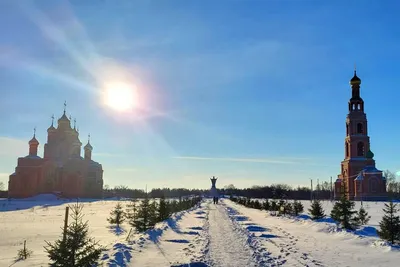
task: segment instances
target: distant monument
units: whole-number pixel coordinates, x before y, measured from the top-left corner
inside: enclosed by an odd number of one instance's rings
[[[212,178],[210,178],[212,185],[210,190],[210,194],[213,198],[213,200],[214,204],[218,204],[218,200],[219,196],[218,189],[217,191],[216,184],[217,179],[214,175]]]

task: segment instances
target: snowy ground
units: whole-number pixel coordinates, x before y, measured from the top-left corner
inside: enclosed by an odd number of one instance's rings
[[[398,266],[400,251],[383,244],[374,234],[374,226],[381,220],[383,203],[368,202],[367,209],[372,216],[371,225],[356,233],[339,232],[335,225],[327,220],[313,222],[302,216],[296,219],[270,216],[264,211],[246,208],[227,200],[221,200],[220,205],[213,205],[211,200],[205,200],[201,205],[185,212],[178,213],[168,220],[158,224],[155,229],[143,234],[135,234],[127,241],[128,225],[124,225],[126,233],[118,233],[108,227],[106,219],[117,201],[95,201],[86,203],[84,210],[93,237],[106,247],[101,259],[100,266],[132,266],[179,267],[190,266],[195,267],[216,266],[220,267],[261,266]],[[22,247],[23,241],[27,240],[28,248],[33,251],[32,257],[25,261],[16,262],[13,266],[47,266],[48,260],[43,248],[45,244],[44,240],[53,241],[60,237],[66,203],[62,201],[14,201],[8,202],[0,200],[0,267],[12,265],[18,249]],[[331,202],[324,202],[326,213],[330,212]],[[309,207],[309,201],[303,204]]]

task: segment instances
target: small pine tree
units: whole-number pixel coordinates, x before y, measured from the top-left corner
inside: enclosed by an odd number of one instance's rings
[[[270,208],[270,203],[267,198],[266,200],[265,198],[265,202],[263,204],[263,209],[265,210],[269,210]]]
[[[293,210],[294,210],[292,203],[286,202],[284,206],[284,210],[283,214],[293,214]]]
[[[137,206],[136,200],[132,199],[128,205],[127,206],[126,218],[128,219],[128,223],[133,227],[135,227],[135,223],[137,216],[138,204]]]
[[[270,211],[274,211],[274,212],[278,210],[278,206],[276,200],[272,199],[274,200],[271,200],[270,205]]]
[[[26,244],[26,239],[24,242],[24,247],[22,249],[18,250],[17,259],[18,260],[24,260],[31,256],[33,252],[31,250],[27,249]]]
[[[252,202],[251,198],[248,197],[246,201],[245,207],[246,206],[247,207],[251,207],[252,203]]]
[[[365,210],[363,206],[361,206],[358,212],[357,216],[360,224],[362,225],[366,225],[369,221],[371,217],[372,216],[369,216],[367,211]]]
[[[279,209],[282,207],[284,207],[286,203],[285,202],[283,199],[280,199],[278,203]]]
[[[354,202],[349,200],[343,195],[340,199],[340,200],[335,203],[333,208],[331,212],[331,218],[341,224],[341,226],[347,229],[353,230],[354,229],[359,225],[359,221],[356,215],[357,215],[357,211],[353,210],[355,204]]]
[[[296,216],[300,215],[298,214],[304,211],[304,207],[302,203],[299,201],[295,200],[293,203],[293,214]]]
[[[377,231],[379,236],[383,239],[389,241],[393,244],[397,243],[395,242],[400,242],[400,217],[395,215],[399,210],[396,203],[395,205],[392,200],[388,203],[390,204],[385,203],[385,208],[383,209],[384,213],[384,215],[380,223],[379,222],[380,228],[381,229]]]
[[[91,266],[97,263],[103,249],[93,239],[88,236],[89,229],[88,222],[82,222],[83,215],[82,213],[83,205],[78,203],[70,207],[72,222],[67,226],[65,239],[62,238],[56,241],[52,244],[46,241],[47,245],[45,249],[48,254],[48,256],[52,262],[51,266],[60,267],[68,266],[75,267],[84,267]]]
[[[146,193],[145,197],[137,209],[137,214],[136,219],[133,223],[133,224],[137,231],[142,232],[146,231],[150,229],[154,226],[155,222],[155,216],[153,208],[154,206],[151,204],[147,194]]]
[[[159,222],[159,216],[158,212],[159,206],[155,200],[154,200],[150,203],[149,208],[149,224],[152,229],[156,223]],[[186,201],[189,203],[190,203],[190,201]]]
[[[170,214],[170,209],[168,204],[164,196],[162,196],[159,203],[158,208],[158,221],[163,221],[169,218]]]
[[[116,224],[117,227],[121,227],[119,226],[124,222],[125,218],[125,213],[122,208],[122,206],[119,202],[111,212],[110,215],[109,219],[108,217],[107,219],[110,224]]]
[[[177,212],[178,210],[179,203],[175,200],[173,200],[169,202],[169,208],[171,213]]]
[[[256,209],[261,209],[261,204],[258,200],[254,200],[256,201],[253,201],[253,206],[252,207]]]
[[[313,201],[310,209],[309,210],[309,211],[311,215],[313,220],[321,219],[325,217],[324,211],[321,202],[317,199]]]

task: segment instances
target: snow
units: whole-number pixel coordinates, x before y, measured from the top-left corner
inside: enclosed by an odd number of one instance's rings
[[[207,256],[208,257],[207,261],[213,266],[228,267],[257,266],[256,262],[253,261],[251,249],[246,245],[247,241],[247,236],[237,231],[237,229],[229,218],[229,216],[223,206],[215,205],[210,208],[208,218],[207,229],[209,237],[209,252]],[[231,233],[229,234],[223,234],[225,233]]]
[[[218,205],[212,204],[212,199],[206,199],[199,205],[187,211],[176,213],[169,219],[156,225],[154,229],[142,234],[135,233],[128,235],[131,229],[125,222],[120,229],[110,227],[106,219],[117,203],[121,203],[125,207],[128,202],[115,200],[84,200],[84,220],[88,220],[91,234],[105,249],[102,254],[99,266],[135,266],[146,267],[151,266],[164,267],[249,266],[382,266],[397,266],[400,254],[400,250],[387,245],[376,236],[376,228],[382,216],[383,202],[364,202],[364,206],[372,217],[370,223],[355,232],[341,231],[329,217],[316,222],[311,221],[306,213],[295,218],[270,216],[266,211],[247,208],[222,198]],[[43,195],[27,200],[0,200],[0,266],[43,266],[48,264],[48,259],[43,247],[46,241],[52,242],[60,237],[66,205],[74,203],[73,200],[60,200],[51,195]],[[18,249],[22,248],[25,239],[27,247],[34,252],[28,260],[15,262]],[[330,213],[333,203],[324,200],[323,204],[326,214]],[[306,212],[310,205],[310,201],[303,201]]]

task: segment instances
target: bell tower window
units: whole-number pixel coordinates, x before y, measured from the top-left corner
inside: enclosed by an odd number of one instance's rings
[[[359,142],[357,145],[357,156],[364,157],[365,155],[365,147],[363,142]]]
[[[345,149],[345,157],[348,158],[349,156],[349,146],[348,142],[346,142]]]
[[[362,123],[358,123],[357,126],[357,133],[359,134],[363,134],[364,133],[363,128],[363,124]]]

